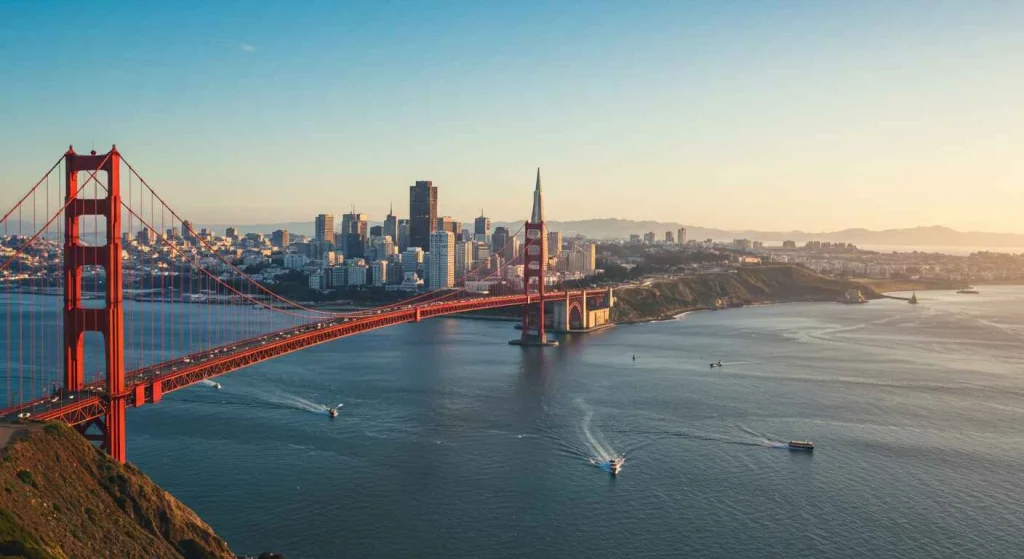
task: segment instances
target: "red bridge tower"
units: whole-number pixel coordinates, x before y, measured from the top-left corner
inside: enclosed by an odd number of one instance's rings
[[[517,345],[532,346],[551,346],[558,345],[557,341],[548,341],[545,330],[544,293],[547,259],[547,236],[543,216],[542,193],[540,171],[538,167],[531,219],[525,223],[525,241],[523,249],[524,279],[525,294],[537,301],[536,305],[528,304],[524,308],[521,339],[509,342]]]
[[[106,415],[75,427],[88,439],[101,442],[102,447],[115,459],[123,463],[125,459],[125,385],[122,292],[121,205],[119,175],[121,157],[114,146],[106,155],[78,155],[71,147],[65,155],[66,191],[64,257],[65,304],[64,309],[64,394],[69,395],[81,391],[85,382],[84,336],[87,331],[99,332],[103,335],[106,384],[104,394]],[[101,308],[85,308],[82,304],[82,278],[84,266],[101,266],[105,272],[105,305]],[[106,220],[105,245],[93,246],[80,244],[80,218],[91,215],[104,216]],[[82,171],[97,173],[104,170],[107,174],[106,197],[96,199],[80,198],[78,175]]]

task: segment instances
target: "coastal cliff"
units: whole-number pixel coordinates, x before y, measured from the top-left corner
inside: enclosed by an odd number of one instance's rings
[[[226,543],[191,510],[161,488],[131,464],[120,465],[67,426],[57,423],[0,425],[0,440],[9,439],[2,451],[0,468],[0,558],[51,559],[96,557],[139,558],[236,559]]]
[[[879,298],[879,294],[869,287],[849,281],[825,277],[802,267],[787,265],[766,265],[740,268],[726,272],[694,275],[651,282],[647,285],[619,288],[615,291],[615,305],[612,310],[611,320],[617,323],[627,323],[663,319],[691,310],[723,308],[755,304],[806,301],[841,301],[849,290],[859,289],[865,299]]]

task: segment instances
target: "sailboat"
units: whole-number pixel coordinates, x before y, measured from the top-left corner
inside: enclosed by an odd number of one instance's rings
[[[916,296],[916,292],[914,292],[909,300],[909,304],[918,304],[918,301]]]

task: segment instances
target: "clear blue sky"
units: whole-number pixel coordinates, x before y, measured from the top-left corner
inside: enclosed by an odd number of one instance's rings
[[[175,207],[198,222],[260,223],[311,219],[316,212],[343,213],[352,205],[380,220],[391,201],[406,215],[408,186],[420,178],[439,184],[441,213],[465,220],[483,210],[495,220],[527,217],[535,166],[543,169],[549,220],[621,216],[733,228],[828,230],[859,226],[877,228],[940,224],[962,229],[1024,232],[1024,1],[995,1],[575,2],[256,2],[73,2],[9,0],[0,4],[0,207],[7,209],[70,143],[81,151],[116,144]]]

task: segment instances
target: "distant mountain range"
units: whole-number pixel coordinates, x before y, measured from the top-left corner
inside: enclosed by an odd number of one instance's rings
[[[719,241],[743,238],[777,244],[788,239],[801,243],[811,240],[838,242],[849,242],[862,246],[954,247],[997,248],[1024,248],[1024,234],[976,232],[964,232],[941,226],[916,227],[875,231],[861,228],[847,229],[839,231],[814,233],[796,230],[783,232],[773,231],[741,230],[736,231],[666,222],[606,218],[569,221],[548,221],[549,230],[562,232],[566,237],[577,235],[604,240],[628,238],[630,234],[641,234],[653,231],[660,241],[667,230],[675,233],[681,227],[686,227],[688,239],[713,239]],[[294,234],[313,235],[313,221],[245,225],[235,225],[240,233],[257,232],[266,233],[283,228]],[[11,221],[0,227],[0,232],[18,233],[20,227],[25,234],[30,235],[36,230],[31,224]],[[195,224],[196,228],[208,228],[220,235],[230,224]],[[523,222],[494,222],[491,227],[504,226],[514,231],[519,229]],[[471,227],[472,220],[462,221]]]

